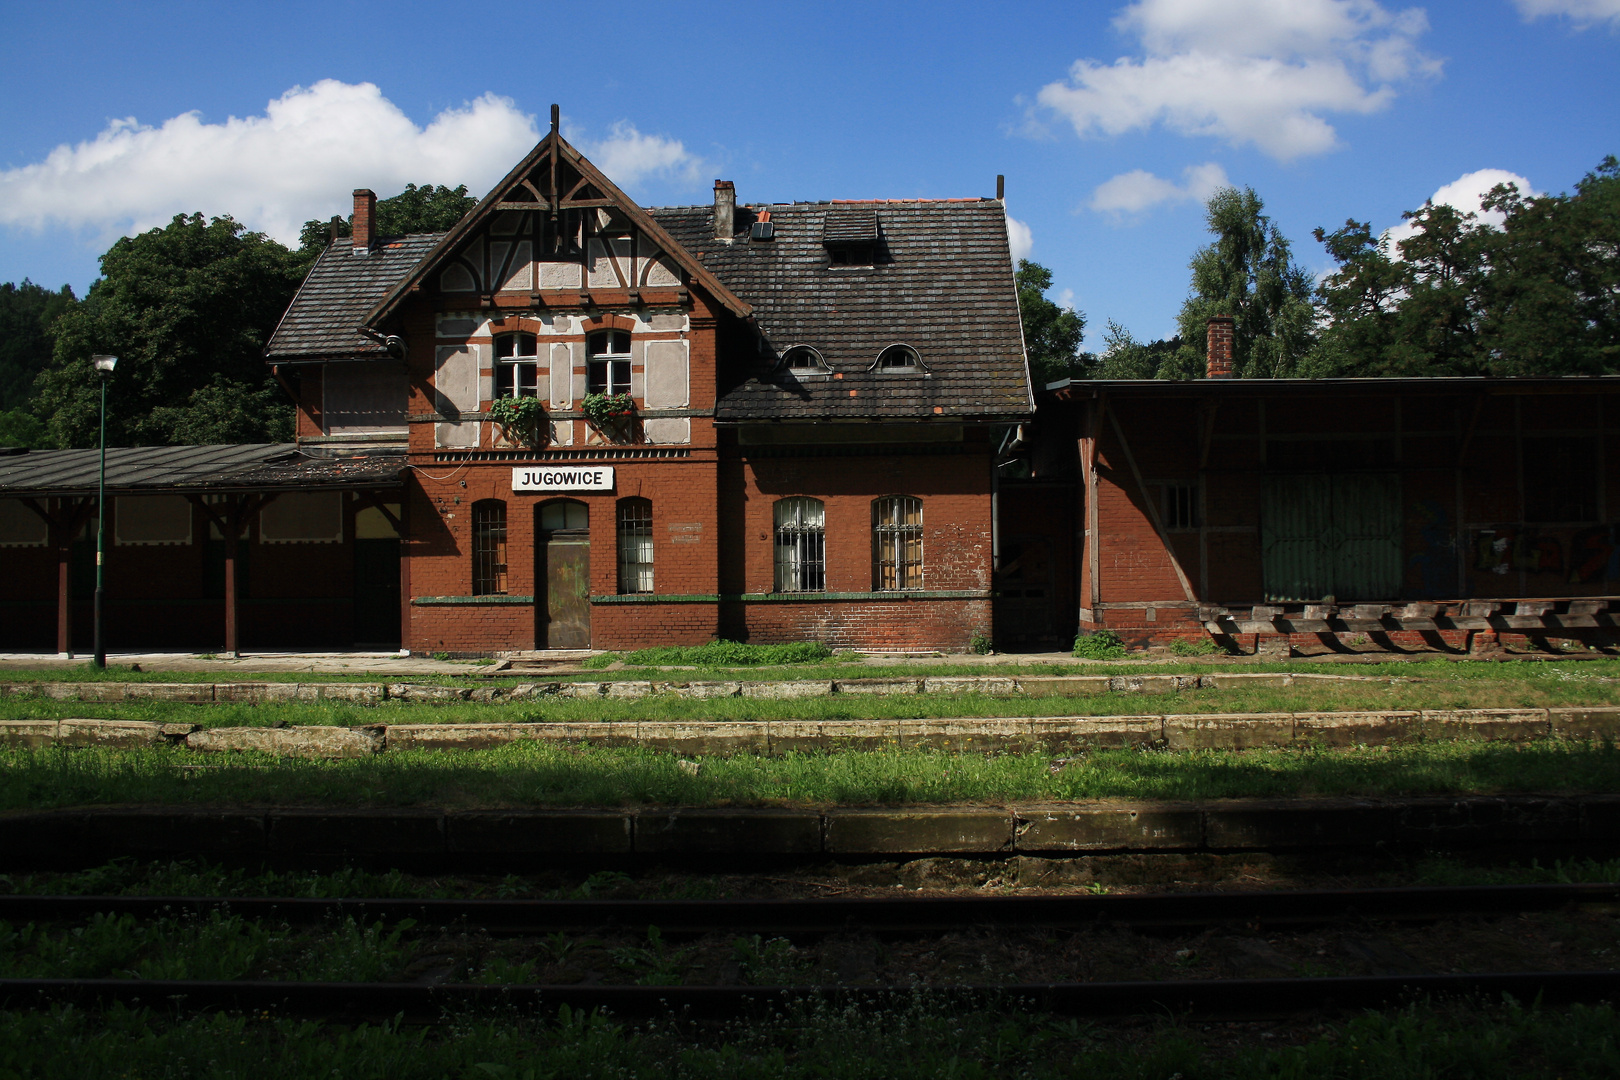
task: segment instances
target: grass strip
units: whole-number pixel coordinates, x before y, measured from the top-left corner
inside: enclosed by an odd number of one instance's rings
[[[72,1009],[0,1013],[0,1075],[60,1080],[94,1077],[286,1078],[319,1076],[400,1080],[668,1077],[713,1079],[838,1077],[853,1080],[1116,1077],[1126,1080],[1337,1077],[1346,1080],[1416,1080],[1451,1075],[1489,1080],[1620,1075],[1619,1017],[1610,1005],[1543,1008],[1515,1003],[1422,1005],[1325,1024],[1187,1025],[1171,1020],[1112,1026],[1032,1014],[1010,1001],[1005,1009],[966,1014],[919,990],[881,1009],[843,1008],[822,999],[801,1002],[780,1013],[703,1026],[674,1018],[632,1026],[562,1008],[556,1018],[466,1015],[439,1029],[406,1028],[398,1024],[343,1026],[271,1017],[223,1014],[177,1019],[158,1010],[114,1008],[98,1014]]]
[[[1274,713],[1489,708],[1502,709],[1613,705],[1617,687],[1606,682],[1567,678],[1499,681],[1475,679],[1391,684],[1382,682],[1307,682],[1288,687],[1247,687],[1156,692],[1111,692],[1070,696],[1046,696],[951,693],[886,695],[851,693],[784,700],[748,697],[692,699],[660,694],[638,699],[543,697],[513,701],[421,703],[389,700],[375,705],[335,702],[240,704],[192,704],[162,701],[83,703],[39,697],[0,698],[0,720],[87,718],[189,723],[205,726],[340,725],[501,722],[512,723],[652,720],[689,721],[764,720],[860,720],[1030,716],[1107,716],[1206,713]]]
[[[1059,765],[1045,754],[961,755],[911,749],[707,758],[695,773],[672,754],[646,749],[519,743],[478,751],[407,751],[331,762],[278,759],[255,753],[222,755],[198,769],[196,756],[179,749],[8,751],[0,754],[0,810],[119,804],[228,805],[303,805],[345,807],[706,806],[885,806],[1105,799],[1201,799],[1343,795],[1371,796],[1527,792],[1620,792],[1620,748],[1550,739],[1529,744],[1436,743],[1362,750],[1297,749],[1172,752],[1104,749]]]
[[[1330,674],[1451,680],[1526,681],[1620,679],[1620,658],[1491,660],[1399,658],[1333,662],[1303,660],[1262,661],[1244,657],[1218,657],[1203,661],[1042,662],[966,663],[949,661],[900,663],[865,662],[858,656],[839,653],[829,660],[803,662],[687,663],[673,658],[630,662],[642,652],[623,657],[605,656],[608,665],[623,659],[623,666],[597,669],[605,657],[593,658],[593,667],[580,674],[551,675],[542,671],[491,672],[494,661],[467,661],[451,673],[426,674],[372,673],[358,660],[354,672],[256,671],[242,666],[202,671],[132,671],[115,663],[103,671],[86,664],[69,667],[0,667],[0,682],[406,682],[451,685],[510,685],[539,681],[608,681],[658,679],[702,680],[715,679],[781,680],[846,678],[996,677],[1167,674],[1218,674],[1222,671]]]

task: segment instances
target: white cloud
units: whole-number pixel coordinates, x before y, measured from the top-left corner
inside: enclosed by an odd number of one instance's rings
[[[612,126],[607,138],[596,142],[580,141],[580,149],[609,179],[622,188],[634,186],[651,177],[672,179],[691,184],[702,180],[705,164],[686,151],[682,142],[660,136],[644,135],[632,123],[620,120]]]
[[[1437,205],[1449,205],[1464,214],[1477,214],[1476,223],[1498,227],[1504,222],[1504,215],[1497,211],[1484,211],[1481,206],[1484,196],[1497,185],[1506,184],[1516,187],[1523,196],[1538,194],[1527,178],[1502,169],[1482,169],[1464,175],[1458,179],[1439,188],[1428,201]],[[1412,223],[1404,222],[1385,231],[1384,238],[1391,254],[1399,255],[1398,243],[1415,234],[1418,230]]]
[[[1008,216],[1006,220],[1009,244],[1013,261],[1015,265],[1019,260],[1028,258],[1032,250],[1033,244],[1032,232],[1028,224]]]
[[[176,213],[226,214],[285,243],[296,243],[302,222],[346,210],[350,190],[366,186],[387,197],[408,183],[466,185],[475,194],[483,194],[536,144],[541,135],[534,119],[511,100],[488,93],[419,127],[373,85],[324,80],[307,87],[295,87],[269,103],[263,115],[207,123],[192,111],[151,127],[131,118],[112,121],[95,139],[57,147],[41,162],[0,171],[0,224],[32,228],[57,225],[109,234],[131,233],[164,224]],[[643,134],[622,121],[604,139],[580,148],[623,187],[652,176],[686,177],[699,163],[676,141]]]
[[[1421,8],[1391,12],[1373,0],[1139,0],[1116,17],[1115,27],[1140,39],[1144,56],[1119,58],[1111,65],[1083,59],[1072,65],[1068,79],[1042,87],[1036,100],[1068,119],[1078,134],[1117,134],[1161,124],[1182,134],[1220,137],[1235,145],[1252,144],[1279,161],[1324,152],[1337,146],[1337,135],[1322,113],[1370,114],[1389,106],[1401,82],[1438,74],[1440,63],[1419,51],[1415,41],[1428,27]]]
[[[1183,182],[1179,184],[1140,169],[1117,175],[1102,183],[1096,188],[1088,205],[1090,209],[1120,217],[1139,214],[1159,204],[1192,201],[1202,202],[1217,189],[1230,185],[1224,169],[1215,162],[1186,167],[1183,171]]]
[[[1620,31],[1620,0],[1514,0],[1515,5],[1527,21],[1543,17],[1566,17],[1578,28],[1582,29],[1607,21],[1616,29]]]

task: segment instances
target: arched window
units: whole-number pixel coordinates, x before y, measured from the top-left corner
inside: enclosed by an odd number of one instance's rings
[[[775,590],[781,592],[825,591],[825,520],[824,505],[819,499],[795,497],[776,501],[774,508],[775,536]]]
[[[587,392],[595,394],[612,394],[629,393],[631,384],[631,334],[622,330],[606,330],[591,334],[588,338]]]
[[[896,344],[888,347],[881,352],[876,363],[876,370],[880,372],[910,372],[920,369],[920,361],[917,351],[906,345]]]
[[[498,595],[507,593],[506,505],[500,500],[482,500],[473,505],[473,595]]]
[[[647,498],[632,497],[620,500],[617,505],[618,591],[622,594],[641,594],[654,592],[654,556],[651,503]]]
[[[919,498],[895,495],[874,500],[872,505],[874,589],[880,591],[919,589],[923,586],[922,504]]]
[[[499,398],[514,397],[539,397],[539,365],[536,334],[519,332],[500,335],[495,338],[495,396]]]
[[[587,505],[578,501],[569,499],[558,499],[541,504],[539,512],[539,528],[546,532],[562,530],[586,530],[589,526],[589,517]]]
[[[787,351],[783,356],[784,366],[789,370],[797,373],[808,374],[822,373],[828,370],[824,361],[814,348],[806,346],[795,346]]]

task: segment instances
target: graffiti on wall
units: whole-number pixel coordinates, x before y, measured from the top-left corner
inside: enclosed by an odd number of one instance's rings
[[[1620,579],[1620,525],[1602,525],[1581,530],[1571,535],[1533,528],[1511,526],[1480,530],[1475,537],[1475,570],[1503,575],[1513,572],[1560,574],[1571,584]]]

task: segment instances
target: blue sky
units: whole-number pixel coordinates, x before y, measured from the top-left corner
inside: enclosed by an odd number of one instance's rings
[[[1620,146],[1620,0],[1450,0],[1416,6],[1370,0],[1166,0],[988,5],[980,3],[491,5],[326,3],[11,3],[0,11],[0,182],[0,279],[87,288],[111,239],[185,211],[230,215],[289,241],[302,220],[346,212],[355,186],[393,195],[406,182],[465,183],[479,195],[543,132],[550,103],[561,103],[567,135],[646,206],[707,201],[715,177],[734,179],[740,201],[994,195],[995,174],[1006,174],[1009,212],[1027,230],[1030,257],[1053,268],[1057,292],[1088,316],[1087,347],[1099,347],[1110,317],[1143,339],[1169,334],[1187,286],[1187,259],[1206,238],[1199,199],[1218,182],[1254,186],[1308,268],[1328,265],[1310,231],[1355,217],[1385,229],[1438,192],[1464,204],[1484,181],[1517,177],[1537,191],[1563,191]]]

